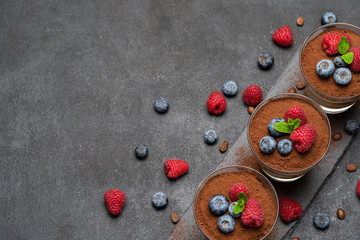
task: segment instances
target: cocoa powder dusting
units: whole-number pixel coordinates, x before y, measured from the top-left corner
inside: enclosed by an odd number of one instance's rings
[[[320,157],[325,153],[329,139],[329,129],[326,121],[317,110],[303,100],[285,98],[287,99],[277,99],[268,103],[259,110],[249,126],[249,133],[250,141],[256,155],[262,159],[268,165],[276,169],[287,171],[297,171],[309,167],[319,160]],[[277,150],[273,153],[269,155],[263,154],[260,149],[259,144],[262,137],[270,135],[267,128],[268,124],[273,118],[278,117],[283,118],[287,109],[296,105],[302,107],[307,117],[307,123],[314,125],[316,132],[316,138],[310,150],[305,153],[299,153],[294,148],[289,155],[285,156],[281,155]],[[283,137],[276,138],[277,142],[284,138],[290,139],[290,135],[288,134]]]
[[[343,29],[332,29],[323,32],[313,39],[305,48],[301,57],[301,62],[303,71],[307,79],[316,89],[325,94],[336,97],[348,97],[355,96],[360,94],[360,73],[352,73],[352,79],[350,83],[346,86],[340,86],[335,83],[333,76],[327,79],[323,79],[318,76],[316,72],[316,65],[320,60],[325,59],[329,59],[333,61],[335,57],[340,56],[340,54],[332,56],[328,56],[323,49],[321,43],[324,35],[328,33],[345,33],[349,35],[351,39],[350,43],[350,47],[360,46],[360,36],[354,32],[349,30]]]
[[[195,209],[196,218],[203,231],[212,239],[260,239],[265,236],[272,226],[276,218],[276,202],[273,198],[270,191],[266,187],[256,176],[249,173],[234,173],[223,173],[216,176],[207,182],[201,191]],[[210,211],[208,204],[211,197],[217,194],[222,194],[229,198],[228,190],[232,184],[239,182],[245,184],[249,190],[249,197],[257,198],[261,204],[264,214],[264,221],[260,227],[256,228],[245,227],[241,222],[241,219],[235,219],[235,230],[231,233],[225,234],[218,230],[217,225],[218,216],[214,216]]]

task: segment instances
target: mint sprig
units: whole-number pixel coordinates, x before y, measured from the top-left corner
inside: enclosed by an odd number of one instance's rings
[[[301,120],[298,118],[297,118],[294,120],[293,120],[290,118],[289,117],[288,122],[279,122],[274,125],[274,129],[279,132],[290,134],[293,130],[297,129],[300,125]]]
[[[353,54],[352,52],[348,52],[350,47],[350,44],[346,37],[342,36],[341,37],[341,38],[337,48],[339,52],[342,56],[341,57],[344,62],[348,64],[351,64],[353,60]]]
[[[243,212],[244,208],[245,208],[245,204],[248,200],[248,199],[245,193],[244,192],[240,192],[239,194],[238,192],[238,199],[237,203],[233,208],[234,214],[238,214],[242,212]]]

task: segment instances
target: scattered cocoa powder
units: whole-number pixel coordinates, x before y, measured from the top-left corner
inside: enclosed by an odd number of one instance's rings
[[[271,228],[276,218],[276,202],[273,198],[269,189],[254,175],[250,173],[241,173],[229,172],[220,174],[209,180],[200,192],[195,209],[195,213],[197,221],[203,232],[212,239],[259,239],[265,236]],[[246,185],[249,189],[249,197],[257,198],[261,204],[264,212],[264,221],[259,228],[250,228],[243,225],[240,219],[235,219],[235,229],[232,233],[226,234],[219,231],[217,227],[217,221],[220,216],[214,216],[210,211],[208,204],[211,197],[217,194],[222,194],[228,197],[228,191],[231,185],[236,182],[240,182]]]
[[[270,166],[276,169],[287,171],[297,171],[308,167],[316,163],[325,152],[327,148],[330,136],[327,121],[322,116],[320,112],[304,101],[299,99],[291,99],[288,98],[284,99],[277,99],[270,102],[263,106],[256,114],[249,127],[249,136],[250,142],[257,156]],[[281,155],[277,150],[273,153],[269,155],[263,154],[260,150],[259,143],[262,137],[269,135],[267,127],[269,123],[273,118],[278,117],[283,118],[287,109],[295,105],[301,106],[303,108],[307,118],[307,123],[314,125],[316,130],[316,138],[310,150],[305,153],[299,153],[294,148],[289,155],[285,156]],[[284,138],[289,138],[289,134],[281,138],[276,138],[277,142]]]
[[[332,29],[323,32],[313,39],[305,48],[301,56],[301,62],[303,71],[307,79],[316,89],[325,94],[336,97],[347,97],[356,96],[360,94],[360,73],[352,73],[352,79],[350,83],[346,86],[340,86],[335,83],[333,76],[327,79],[323,79],[318,76],[316,72],[316,65],[320,60],[325,59],[329,59],[333,61],[335,57],[340,55],[328,56],[323,49],[321,43],[324,35],[328,33],[345,33],[349,35],[351,39],[350,45],[351,47],[358,46],[360,47],[360,36],[354,32],[349,30],[343,29]]]

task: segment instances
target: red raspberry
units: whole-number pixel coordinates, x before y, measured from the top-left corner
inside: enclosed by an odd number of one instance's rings
[[[248,187],[245,185],[241,183],[236,183],[232,184],[229,190],[229,194],[231,201],[233,201],[234,202],[238,200],[238,193],[243,192],[244,192],[245,195],[248,196]]]
[[[165,161],[164,166],[167,177],[171,179],[175,179],[179,177],[187,172],[189,168],[189,165],[186,161],[177,159],[169,159]]]
[[[300,120],[300,126],[305,124],[307,121],[307,119],[304,111],[300,106],[296,106],[296,105],[291,107],[285,112],[284,117],[285,121],[287,122],[290,117],[293,121],[294,120],[297,118],[301,119]]]
[[[245,226],[252,227],[259,227],[263,223],[264,217],[264,213],[261,207],[261,205],[259,201],[255,198],[249,198],[247,203],[245,203],[245,207],[242,213],[241,217],[241,221]]]
[[[209,112],[213,114],[218,115],[224,112],[226,108],[227,105],[226,100],[222,93],[221,93],[218,91],[213,91],[210,95],[207,101],[207,107]]]
[[[325,35],[324,34],[322,41],[322,46],[325,51],[326,54],[329,55],[333,55],[338,53],[338,45],[341,39],[341,35],[342,36],[346,37],[349,42],[349,44],[351,40],[349,35],[345,34],[337,33],[329,33]]]
[[[354,56],[353,60],[349,67],[350,67],[350,70],[355,73],[360,72],[360,47],[354,47],[350,48],[349,52],[353,52]]]
[[[284,25],[276,30],[272,36],[273,40],[279,45],[281,46],[288,47],[292,45],[293,41],[293,34],[291,29],[290,26],[286,25]]]
[[[290,139],[292,142],[296,150],[301,153],[304,153],[310,149],[316,137],[316,130],[314,126],[310,124],[306,124],[299,127],[293,131],[290,135]]]
[[[288,222],[289,222],[298,218],[302,215],[302,208],[300,204],[296,201],[286,197],[284,197],[279,200],[279,214],[283,221]]]
[[[105,192],[104,197],[108,211],[113,215],[117,215],[121,213],[123,206],[125,202],[126,196],[121,190],[117,189],[113,189]]]
[[[260,103],[262,99],[263,95],[262,91],[260,87],[256,85],[250,85],[244,90],[243,95],[243,101],[244,101],[246,105],[254,106]]]
[[[359,180],[356,187],[356,191],[359,197],[360,197],[360,180]]]

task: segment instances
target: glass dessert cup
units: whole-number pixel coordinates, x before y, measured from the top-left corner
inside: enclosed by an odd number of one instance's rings
[[[304,80],[306,87],[305,95],[312,99],[321,106],[326,113],[331,114],[337,114],[343,112],[347,110],[357,102],[360,98],[360,94],[354,96],[346,97],[337,97],[328,95],[324,93],[319,90],[307,79],[302,66],[302,57],[305,49],[308,44],[315,38],[323,32],[327,30],[339,28],[337,29],[345,29],[350,30],[354,32],[360,36],[360,28],[356,26],[350,24],[344,23],[334,23],[332,24],[327,24],[318,28],[309,35],[304,41],[301,47],[299,57],[299,61],[301,72],[301,76]]]
[[[248,123],[247,135],[248,137],[248,142],[253,153],[256,157],[257,161],[264,173],[274,180],[281,182],[291,182],[299,179],[318,164],[322,160],[326,154],[329,148],[331,140],[331,130],[330,123],[326,114],[322,108],[314,101],[307,97],[299,94],[293,93],[283,93],[281,94],[274,95],[268,98],[263,101],[256,107],[251,116]],[[296,100],[300,100],[307,104],[312,108],[319,113],[318,115],[322,117],[323,125],[327,125],[324,131],[328,138],[325,143],[323,148],[324,153],[320,156],[321,152],[320,152],[317,160],[312,160],[312,164],[298,170],[288,170],[278,169],[273,166],[270,166],[264,159],[269,156],[274,159],[273,155],[268,155],[260,154],[256,151],[251,143],[250,129],[254,119],[257,115],[261,109],[269,103],[276,100],[282,100],[286,101],[287,99]],[[303,154],[298,154],[302,156],[302,157],[307,158],[307,152]],[[292,157],[291,153],[287,157]],[[284,116],[276,116],[281,118]],[[284,159],[279,159],[277,160],[281,161]],[[270,135],[269,133],[263,136]],[[296,151],[294,148],[292,151]],[[271,120],[269,118],[269,123]]]
[[[200,194],[205,186],[215,177],[221,174],[226,173],[249,173],[255,176],[262,184],[265,188],[269,190],[271,196],[273,201],[274,207],[273,209],[276,213],[274,220],[270,228],[266,234],[259,239],[265,239],[271,232],[275,226],[278,219],[279,211],[279,204],[277,194],[273,186],[269,180],[263,175],[259,172],[249,167],[237,165],[233,165],[235,166],[230,166],[221,168],[216,170],[211,173],[204,179],[202,181],[199,185],[196,191],[193,202],[193,211],[196,224],[200,230],[203,234],[205,236],[209,239],[214,240],[218,238],[211,238],[211,236],[207,235],[206,230],[203,229],[198,221],[196,209],[197,203],[198,203]],[[226,239],[226,235],[222,235],[221,239]],[[251,190],[249,187],[249,194],[251,194]],[[240,221],[240,219],[235,219],[235,221]],[[246,186],[246,182],[242,182],[245,184]],[[265,218],[267,217],[265,213]],[[216,225],[216,221],[214,224]],[[236,227],[234,231],[236,231]]]

